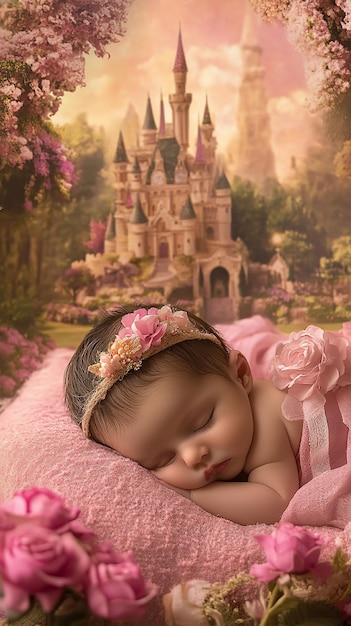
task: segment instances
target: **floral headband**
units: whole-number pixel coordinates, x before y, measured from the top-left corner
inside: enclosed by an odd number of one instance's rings
[[[132,370],[137,371],[142,365],[143,361],[169,347],[181,342],[194,339],[206,339],[222,345],[220,340],[214,334],[198,329],[190,319],[185,311],[172,309],[168,304],[159,309],[153,307],[148,309],[142,308],[136,310],[132,313],[124,315],[121,319],[122,327],[106,352],[101,352],[99,356],[99,362],[89,366],[88,370],[101,378],[86,406],[81,423],[82,430],[86,437],[90,436],[89,427],[92,414],[96,405],[106,397],[108,391],[116,382],[121,380]]]

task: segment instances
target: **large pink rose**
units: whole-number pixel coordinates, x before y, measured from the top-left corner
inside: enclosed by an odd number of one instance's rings
[[[135,563],[131,553],[119,553],[110,551],[108,545],[106,549],[94,555],[94,560],[89,569],[85,586],[86,597],[91,611],[96,616],[111,620],[133,616],[139,616],[143,614],[147,603],[157,594],[157,587],[144,579],[140,571],[140,567]]]
[[[256,577],[263,582],[268,582],[278,577],[282,574],[299,574],[311,572],[325,578],[331,573],[332,569],[328,564],[318,563],[322,545],[322,541],[319,535],[313,534],[303,527],[297,527],[290,523],[285,523],[274,529],[271,535],[259,535],[255,538],[264,550],[267,559],[266,563],[253,565],[250,570],[250,574]]]
[[[139,309],[130,314],[124,315],[122,319],[123,328],[118,333],[119,337],[123,338],[131,336],[135,336],[139,337],[144,352],[154,345],[159,345],[167,329],[167,325],[165,322],[161,322],[158,315],[158,309],[153,307],[149,309]]]
[[[345,371],[345,363],[347,355],[348,342],[346,338],[331,332],[325,331],[315,326],[310,325],[303,331],[296,333],[291,333],[288,340],[277,345],[271,371],[271,378],[274,385],[280,389],[287,389],[290,394],[301,401],[311,396],[317,389],[322,395],[333,389],[338,384]]]
[[[30,596],[35,596],[39,601],[44,611],[48,612],[53,609],[60,599],[66,586],[80,585],[90,563],[90,558],[71,533],[58,534],[50,529],[29,523],[20,525],[4,534],[1,559],[2,567],[2,585],[4,596],[2,602],[5,610],[25,611],[29,608]]]
[[[37,487],[16,492],[11,500],[0,504],[0,521],[2,512],[5,514],[10,515],[12,520],[17,524],[27,522],[31,520],[47,528],[61,532],[70,531],[76,536],[83,540],[90,540],[94,535],[91,531],[86,528],[81,522],[76,519],[81,511],[76,507],[67,505],[62,497],[46,488],[35,488]]]

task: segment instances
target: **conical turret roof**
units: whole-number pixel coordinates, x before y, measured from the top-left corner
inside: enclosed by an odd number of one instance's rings
[[[132,214],[130,220],[131,223],[136,224],[141,224],[149,222],[142,208],[139,196],[138,194],[136,203]]]
[[[161,93],[160,106],[160,112],[159,131],[159,137],[164,137],[166,134],[166,128],[165,117],[164,104],[162,95]]]
[[[185,220],[196,219],[196,215],[192,204],[190,196],[188,195],[185,203],[181,211],[180,215],[180,219]]]
[[[224,189],[230,189],[230,185],[228,180],[224,172],[222,172],[217,181],[215,187],[217,190]]]
[[[203,118],[202,124],[205,125],[212,125],[212,123],[208,105],[208,100],[206,95],[206,101]]]
[[[141,170],[139,160],[137,156],[135,156],[134,162],[133,164],[132,173],[136,174],[140,174],[141,172]]]
[[[201,135],[200,127],[198,126],[197,142],[196,146],[195,163],[206,163],[206,154]]]
[[[121,131],[120,130],[119,135],[118,142],[115,154],[114,161],[116,163],[129,163],[125,147],[123,136]]]
[[[150,96],[148,96],[145,117],[144,119],[143,130],[155,130],[157,129],[153,113]]]
[[[116,232],[114,214],[111,212],[108,217],[107,225],[106,229],[105,238],[107,240],[114,240],[116,236]]]
[[[173,69],[173,72],[187,72],[188,70],[185,57],[182,41],[181,29],[179,28],[178,42],[176,56]]]

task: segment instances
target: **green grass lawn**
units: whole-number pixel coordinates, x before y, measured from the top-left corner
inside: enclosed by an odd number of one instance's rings
[[[91,328],[87,325],[68,324],[56,322],[46,322],[40,327],[40,331],[48,336],[55,341],[57,347],[76,348],[80,342]]]
[[[56,322],[45,322],[40,329],[40,330],[54,340],[58,348],[59,347],[76,348],[80,342],[84,337],[90,328],[88,325],[75,325]],[[289,333],[293,331],[298,331],[303,329],[310,323],[308,322],[295,323],[291,324],[278,325],[279,330],[284,333]],[[326,330],[337,330],[341,327],[341,323],[326,323],[324,324],[315,324],[319,325]]]

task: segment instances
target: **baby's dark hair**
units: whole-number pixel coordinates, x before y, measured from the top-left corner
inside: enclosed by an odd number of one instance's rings
[[[133,420],[133,413],[142,403],[146,386],[157,380],[167,372],[185,372],[194,377],[206,374],[217,374],[229,379],[229,349],[216,330],[203,320],[192,313],[188,312],[188,316],[197,329],[216,336],[220,343],[204,339],[187,340],[167,348],[144,360],[140,369],[136,371],[132,370],[121,380],[112,385],[105,398],[97,403],[90,420],[90,436],[94,440],[108,445],[109,435],[128,421]],[[72,418],[80,425],[88,402],[92,396],[99,381],[98,377],[89,371],[88,367],[98,361],[100,353],[106,351],[121,328],[121,319],[125,314],[131,313],[144,305],[121,307],[104,313],[103,318],[89,331],[76,350],[65,371],[65,401]],[[184,310],[179,308],[171,306],[173,310]],[[163,305],[151,305],[159,309]]]

